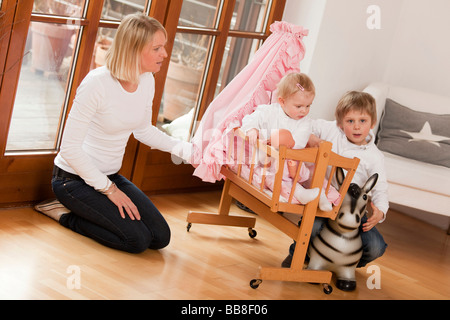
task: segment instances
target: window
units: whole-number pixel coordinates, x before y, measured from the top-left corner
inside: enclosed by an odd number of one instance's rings
[[[104,2],[95,45],[94,49],[93,58],[90,68],[96,68],[105,65],[105,57],[106,53],[113,41],[116,31],[116,30],[124,16],[137,12],[144,12],[149,15],[150,5],[151,7],[151,1],[143,0],[105,0]]]
[[[270,13],[274,13],[276,1],[267,0],[259,1],[251,1],[237,0],[231,8],[228,1],[208,0],[185,0],[182,7],[170,63],[165,84],[165,90],[158,118],[158,126],[174,137],[188,141],[195,131],[196,121],[200,119],[207,106],[212,100],[247,64],[266,36],[265,32],[268,26]],[[224,44],[220,49],[220,37],[226,37]],[[227,26],[227,30],[220,30],[222,26]]]
[[[0,0],[0,24],[2,28],[0,39],[0,163],[0,173],[7,184],[1,195],[0,203],[28,203],[52,196],[50,180],[55,153],[59,150],[65,120],[72,105],[78,85],[90,70],[104,64],[104,55],[123,16],[138,11],[154,17],[164,24],[168,32],[167,52],[173,55],[155,76],[156,84],[152,121],[160,126],[181,123],[182,136],[189,139],[195,129],[196,120],[201,119],[207,107],[217,94],[246,64],[260,44],[268,35],[268,25],[282,17],[285,0],[174,0],[167,1],[133,0],[38,0],[29,1]],[[141,145],[131,137],[126,150],[121,173],[147,193],[174,190],[183,190],[205,186],[192,177],[192,166],[186,165],[175,166],[168,155]],[[196,85],[182,90],[194,92],[191,96],[178,94],[182,87],[168,85],[179,57],[186,64],[196,66],[197,76],[190,77],[188,83]],[[165,120],[162,116],[171,94],[184,97],[189,107],[171,120]],[[42,50],[49,46],[53,52]]]
[[[68,23],[68,18],[79,19],[83,18],[84,12],[85,0],[52,0],[35,0],[32,15],[45,17],[50,15],[56,19],[52,23],[36,21],[32,21],[29,28],[16,95],[14,108],[9,130],[6,151],[35,150],[55,149],[58,139],[62,112],[67,104],[66,97],[66,88],[70,83],[74,57],[81,29],[80,25]]]
[[[73,79],[73,74],[84,27],[88,2],[84,0],[35,0],[23,58],[6,147],[6,152],[31,151],[53,151],[58,149],[62,132],[62,124],[68,108]],[[98,34],[93,57],[90,68],[94,68],[103,65],[105,53],[115,34],[115,30],[123,16],[135,12],[148,12],[152,1],[142,0],[105,0],[103,6]]]
[[[81,0],[34,0],[28,35],[26,41],[6,144],[6,153],[29,152],[56,152],[59,148],[64,122],[75,93],[74,77],[75,71],[86,66],[79,66],[79,57],[91,43],[93,47],[91,61],[84,57],[83,64],[89,64],[87,71],[103,65],[106,52],[111,44],[120,21],[125,15],[135,12],[151,13],[152,0],[105,0],[95,22],[87,17],[88,8],[92,11],[95,5],[93,1]],[[173,136],[188,140],[195,130],[195,121],[200,118],[211,101],[249,61],[267,35],[266,31],[275,11],[281,12],[285,1],[275,0],[247,1],[202,0],[179,0],[161,5],[167,17],[165,23],[166,27],[175,24],[176,33],[168,34],[174,41],[169,64],[164,82],[164,92],[156,96],[154,112],[157,116],[157,125]],[[175,12],[179,20],[171,19]],[[83,78],[81,74],[77,84]]]

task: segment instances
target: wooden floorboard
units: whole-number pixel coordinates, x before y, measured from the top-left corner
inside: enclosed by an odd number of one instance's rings
[[[335,288],[331,295],[325,295],[319,286],[305,283],[265,281],[256,290],[249,287],[249,281],[255,277],[259,266],[278,267],[288,252],[289,238],[259,217],[256,222],[257,237],[251,240],[246,229],[241,228],[193,224],[190,233],[186,231],[186,216],[189,210],[212,212],[217,210],[221,192],[161,195],[150,197],[166,218],[171,228],[172,238],[170,246],[158,251],[148,250],[141,254],[128,254],[102,246],[61,226],[54,221],[28,208],[0,210],[0,299],[129,299],[198,300],[203,299],[248,300],[337,299],[361,300],[396,299],[432,299],[445,300],[450,298],[450,260],[449,237],[445,231],[400,213],[392,211],[388,213],[388,219],[378,227],[389,246],[384,256],[369,265],[379,269],[381,289],[369,289],[367,282],[373,274],[369,266],[357,270],[357,289],[353,292],[343,292]],[[253,216],[240,210],[233,203],[231,211],[239,214]],[[80,287],[76,288],[78,278]]]

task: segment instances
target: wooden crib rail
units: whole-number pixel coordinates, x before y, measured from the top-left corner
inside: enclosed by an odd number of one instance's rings
[[[359,158],[348,159],[332,152],[332,143],[323,141],[318,148],[308,148],[300,150],[292,150],[282,146],[278,150],[259,140],[255,146],[250,146],[248,139],[242,130],[236,129],[230,134],[227,149],[227,164],[222,166],[221,173],[226,177],[219,206],[218,213],[190,212],[187,217],[188,224],[187,229],[189,231],[193,223],[243,227],[247,227],[251,238],[256,237],[256,231],[253,230],[256,220],[255,216],[238,216],[229,214],[232,201],[236,199],[291,238],[297,242],[290,268],[279,268],[265,267],[260,269],[256,280],[259,284],[263,279],[270,280],[329,283],[331,279],[331,271],[307,270],[303,269],[306,254],[315,217],[319,216],[335,218],[359,163]],[[331,173],[330,179],[325,188],[329,189],[331,185],[331,180],[335,173],[336,168],[340,167],[347,171],[346,177],[339,191],[341,195],[341,202],[329,212],[321,212],[318,207],[318,198],[305,205],[292,203],[292,196],[286,201],[280,201],[282,185],[284,165],[287,159],[310,163],[314,165],[310,188],[323,188],[325,176]],[[282,212],[289,212],[303,215],[300,227],[285,217]],[[265,183],[266,176],[271,169],[273,190],[268,192]],[[258,169],[262,175],[256,175]],[[263,160],[261,166],[261,153]],[[273,173],[274,165],[276,169]]]
[[[267,174],[267,170],[272,160],[280,159],[278,150],[272,147],[258,138],[256,145],[250,145],[248,138],[240,128],[235,128],[228,145],[227,155],[228,159],[232,158],[232,163],[237,164],[237,173],[238,177],[244,178],[242,175],[242,167],[245,166],[249,167],[250,171],[246,179],[251,186],[252,184],[255,171],[255,167],[260,160],[258,156],[260,152],[264,155],[264,161],[262,180],[259,186],[259,190],[263,192],[265,188],[265,178]],[[235,138],[240,139],[238,144]]]
[[[300,180],[300,169],[302,164],[314,164],[311,188],[322,188],[324,179],[328,178],[326,189],[328,194],[337,167],[343,168],[347,173],[345,180],[339,191],[342,200],[349,186],[359,162],[357,158],[351,159],[343,157],[331,151],[332,147],[331,143],[323,141],[318,148],[290,149],[283,146],[278,150],[268,145],[264,141],[258,140],[256,145],[250,145],[247,136],[240,128],[236,128],[230,136],[227,151],[227,156],[230,163],[234,164],[234,170],[229,171],[226,166],[222,169],[227,177],[234,172],[237,176],[235,181],[240,187],[250,189],[252,195],[270,207],[273,213],[278,211],[302,214],[305,206],[294,203],[293,197],[297,182]],[[281,195],[283,174],[285,169],[285,162],[289,159],[299,163],[296,175],[293,179],[291,191],[288,199],[284,199]],[[267,174],[274,174],[268,171],[269,166],[275,163],[277,167],[271,196],[267,191],[266,180]],[[317,215],[334,219],[340,209],[341,202],[328,212],[317,210]],[[260,181],[255,182],[255,168],[259,160]],[[262,162],[266,164],[261,169],[261,157],[263,157]],[[327,167],[332,169],[327,171]]]
[[[321,189],[325,178],[329,159],[330,157],[332,145],[330,142],[323,141],[318,148],[308,148],[300,150],[288,149],[285,147],[280,147],[280,158],[288,159],[298,161],[301,163],[309,162],[314,164],[314,168],[313,168],[310,188],[317,188]],[[293,204],[291,200],[294,188],[296,187],[294,182],[288,202],[278,202],[276,207],[278,211],[294,213],[303,213],[306,206],[299,204]],[[275,186],[281,188],[281,178],[275,182]],[[299,170],[298,168],[296,177],[294,179],[295,184],[299,179]],[[284,167],[280,167],[279,170],[282,177],[282,171]]]
[[[317,216],[326,217],[334,220],[339,212],[340,207],[350,185],[360,161],[360,159],[356,158],[351,159],[339,155],[331,151],[330,157],[328,163],[328,167],[332,167],[328,175],[328,182],[325,191],[326,193],[330,189],[331,183],[335,176],[336,172],[336,168],[342,168],[346,172],[344,180],[338,191],[340,195],[340,200],[339,204],[333,207],[332,211],[328,212],[324,212],[318,209]]]
[[[320,145],[319,149],[313,148],[309,148],[301,150],[286,149],[286,158],[302,162],[315,162],[313,181],[311,188],[317,187],[322,188],[324,179],[327,179],[327,184],[325,188],[326,194],[330,190],[332,182],[333,181],[338,167],[344,169],[346,173],[344,181],[342,185],[338,191],[340,195],[340,201],[338,205],[333,206],[332,210],[328,212],[324,212],[318,208],[316,215],[321,217],[325,217],[335,219],[342,203],[344,197],[356,171],[360,160],[357,158],[347,158],[339,155],[332,151],[331,152],[332,144],[323,140]],[[290,212],[295,211],[298,205],[292,204],[291,200],[293,196],[293,190],[292,188],[290,197],[288,203],[281,203],[279,207],[279,211]],[[298,174],[300,170],[300,164],[297,173],[294,179],[293,188],[299,179]],[[322,173],[326,173],[325,174],[322,179]],[[316,171],[319,176],[316,177]],[[314,156],[316,160],[312,160]]]
[[[325,154],[331,152],[331,144],[325,143],[322,151],[317,148],[310,148],[299,150],[295,150],[289,149],[283,146],[278,150],[269,145],[265,141],[257,140],[257,145],[250,145],[247,135],[239,128],[236,128],[230,137],[227,150],[227,157],[230,163],[234,164],[234,171],[239,179],[243,180],[235,182],[242,187],[247,187],[241,183],[246,181],[248,189],[253,189],[252,194],[261,201],[267,204],[270,208],[272,212],[280,211],[280,205],[287,211],[299,214],[303,214],[304,206],[293,204],[292,197],[293,191],[286,204],[286,199],[281,200],[281,196],[282,180],[285,167],[285,161],[288,159],[299,161],[303,163],[315,163],[319,154]],[[273,183],[272,195],[267,194],[266,178],[268,174],[274,174],[274,172],[268,172],[268,168],[272,165],[276,166],[274,182]],[[255,168],[259,164],[261,178],[257,186],[254,182]],[[229,168],[225,167],[221,169],[227,172]],[[299,175],[297,175],[295,183],[299,180]],[[267,164],[261,167],[261,159],[263,164]]]

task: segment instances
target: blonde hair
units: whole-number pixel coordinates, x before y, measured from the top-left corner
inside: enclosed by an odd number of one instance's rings
[[[291,73],[284,76],[280,81],[277,86],[278,93],[278,97],[286,99],[287,98],[299,91],[303,88],[305,92],[308,92],[315,95],[315,87],[312,81],[306,74],[300,73]]]
[[[358,111],[362,113],[366,113],[370,116],[373,126],[377,121],[377,116],[376,103],[374,98],[370,94],[363,92],[354,91],[350,91],[345,94],[339,101],[335,111],[335,117],[338,125],[342,125],[343,120],[346,114],[351,111]]]
[[[140,13],[134,13],[126,16],[122,21],[118,29],[112,44],[106,55],[106,65],[113,77],[119,80],[127,81],[138,84],[141,67],[140,55],[145,45],[153,40],[154,34],[158,31],[162,31],[167,38],[167,33],[161,23],[155,19]]]

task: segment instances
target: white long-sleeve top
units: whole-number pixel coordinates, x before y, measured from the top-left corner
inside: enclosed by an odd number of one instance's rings
[[[387,212],[389,208],[388,193],[388,185],[386,177],[384,161],[384,156],[375,144],[375,137],[372,130],[367,138],[367,144],[359,146],[352,143],[348,140],[345,134],[337,125],[336,121],[328,121],[320,119],[312,121],[313,134],[324,140],[328,141],[332,143],[332,151],[342,156],[349,158],[357,157],[361,160],[353,178],[352,182],[362,187],[370,176],[377,172],[379,176],[377,182],[371,192],[372,201],[376,207],[384,213],[384,217],[380,222],[384,221]]]
[[[311,120],[308,116],[298,120],[292,119],[285,113],[280,104],[276,103],[268,105],[261,105],[256,108],[253,113],[245,116],[242,121],[241,129],[245,132],[251,129],[255,128],[259,130],[260,138],[266,140],[270,139],[271,131],[278,129],[286,129],[290,131],[294,139],[295,143],[294,149],[301,149],[305,148],[310,136],[312,128],[311,125]]]
[[[153,74],[147,73],[141,75],[139,85],[136,91],[131,93],[126,91],[116,79],[112,77],[107,67],[101,67],[91,71],[78,87],[75,99],[67,120],[64,132],[60,151],[54,161],[55,165],[68,172],[79,175],[87,184],[98,190],[109,188],[111,182],[106,176],[118,172],[121,168],[126,146],[132,132],[137,140],[153,148],[168,152],[189,161],[192,144],[175,139],[162,132],[151,124],[153,99],[155,90],[155,83]]]
[[[260,105],[250,114],[245,116],[242,120],[242,124],[241,129],[245,132],[251,129],[258,129],[259,133],[259,138],[263,140],[269,140],[272,133],[272,130],[285,129],[289,130],[292,135],[295,142],[293,149],[304,149],[312,132],[311,118],[305,117],[299,120],[290,118],[284,111],[279,103],[273,103],[269,105]],[[283,172],[283,182],[292,183],[292,179],[289,175],[287,163],[285,165]],[[302,180],[299,182],[304,182],[309,176],[309,171],[303,164],[301,174]],[[272,172],[272,179],[274,175],[276,168],[273,166],[268,170]],[[273,181],[271,181],[271,191],[273,188]]]

